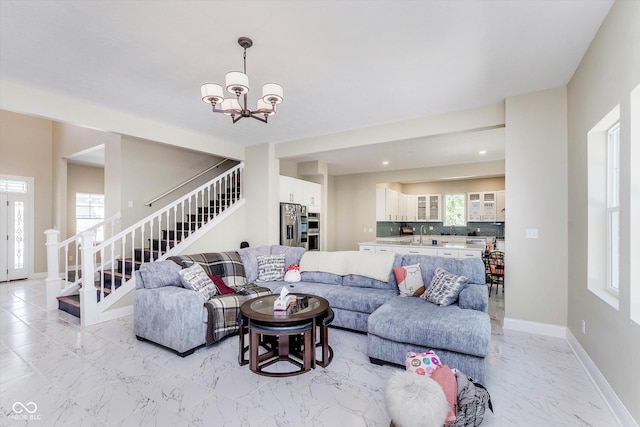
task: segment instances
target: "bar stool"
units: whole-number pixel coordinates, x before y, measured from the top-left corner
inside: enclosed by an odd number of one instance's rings
[[[319,335],[319,340],[315,347],[321,347],[321,355],[320,359],[316,361],[316,364],[322,367],[328,366],[331,362],[333,358],[333,350],[329,344],[328,335],[328,326],[333,322],[334,318],[334,314],[333,309],[329,308],[325,315],[319,321],[320,323],[318,324],[320,332]]]

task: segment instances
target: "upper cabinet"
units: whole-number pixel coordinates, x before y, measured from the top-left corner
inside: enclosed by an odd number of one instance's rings
[[[416,198],[416,214],[415,212],[416,221],[428,221],[437,222],[441,221],[441,195],[437,194],[430,194],[426,195],[412,196]]]
[[[281,175],[279,185],[280,183],[280,202],[287,203],[295,203],[308,206],[309,212],[320,212],[321,204],[321,185],[319,184],[290,177]]]
[[[467,221],[472,222],[497,222],[497,192],[493,192],[476,192],[468,193],[467,208]]]
[[[301,180],[286,176],[280,175],[280,202],[287,203],[292,203],[303,204],[303,181]]]
[[[376,188],[376,221],[407,221],[411,222],[430,221],[436,222],[441,221],[441,195],[437,194],[427,195],[408,195],[386,188]]]
[[[303,205],[308,206],[308,212],[315,212],[319,213],[321,209],[321,184],[316,183],[307,181],[303,181]]]
[[[376,221],[400,221],[399,206],[399,194],[397,191],[385,188],[376,188]],[[406,205],[405,210],[406,212]]]

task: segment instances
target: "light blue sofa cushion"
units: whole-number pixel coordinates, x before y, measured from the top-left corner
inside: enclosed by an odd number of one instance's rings
[[[264,256],[285,254],[285,272],[287,267],[292,264],[297,264],[299,265],[301,257],[305,250],[304,248],[283,246],[281,245],[273,245],[271,246],[263,246],[243,248],[237,251],[241,259],[244,266],[247,283],[254,283],[258,277],[258,269],[257,256]]]
[[[389,283],[380,281],[374,279],[358,275],[351,274],[343,276],[343,286],[346,286],[362,288],[387,289],[389,289]]]
[[[477,310],[462,309],[456,304],[444,307],[435,305],[421,298],[399,296],[387,302],[369,316],[368,327],[369,333],[389,340],[448,350],[483,357],[488,356],[491,334],[491,324],[488,314]]]
[[[312,282],[329,284],[334,285],[343,285],[343,276],[337,275],[332,273],[324,272],[301,272],[301,277],[302,281],[307,282]]]
[[[421,269],[424,285],[430,284],[434,273],[435,268],[439,266],[450,273],[468,277],[468,283],[485,284],[485,269],[483,261],[479,258],[468,258],[462,259],[438,257],[434,256],[416,255],[404,255],[402,261],[402,265],[408,265],[419,264]]]
[[[488,294],[486,285],[476,284],[467,284],[465,288],[460,292],[458,302],[459,307],[463,309],[471,309],[484,312],[488,312]]]
[[[279,245],[272,245],[270,248],[271,254],[274,255],[285,254],[285,271],[290,265],[294,264],[299,265],[301,258],[305,251],[305,249],[301,247],[291,247]]]
[[[326,299],[332,308],[342,309],[356,312],[371,313],[383,304],[397,296],[397,292],[393,290],[375,289],[370,288],[366,289],[354,287],[338,286],[322,283],[304,281],[291,284],[281,281],[275,282],[264,282],[259,285],[269,288],[274,293],[279,293],[284,285],[291,293],[302,293],[320,296]]]
[[[270,246],[260,246],[258,247],[251,247],[240,249],[237,251],[241,259],[245,269],[245,274],[247,283],[254,283],[258,276],[258,269],[257,256],[266,256],[271,254]]]
[[[167,286],[173,286],[182,287],[181,281],[181,277],[179,273],[182,269],[181,266],[170,260],[163,260],[165,261],[148,262],[141,265],[139,270],[140,274],[142,288],[151,289]]]

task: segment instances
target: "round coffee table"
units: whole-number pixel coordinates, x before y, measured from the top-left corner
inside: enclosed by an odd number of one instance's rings
[[[245,302],[240,308],[241,314],[248,320],[247,325],[250,338],[249,349],[249,359],[250,369],[254,372],[262,375],[279,377],[297,375],[315,368],[315,332],[317,323],[327,314],[330,308],[327,300],[321,297],[307,294],[288,294],[296,296],[297,301],[291,309],[285,312],[275,312],[273,308],[275,300],[280,296],[274,294],[256,298]],[[285,372],[264,372],[264,368],[280,361],[286,361],[296,366],[297,370]],[[265,348],[266,352],[259,354],[259,347]],[[239,334],[245,334],[242,329]]]

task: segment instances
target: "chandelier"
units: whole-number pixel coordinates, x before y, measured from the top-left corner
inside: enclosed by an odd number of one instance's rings
[[[218,84],[212,83],[206,83],[201,86],[201,93],[203,102],[212,104],[212,112],[221,113],[231,116],[233,124],[245,117],[250,117],[263,122],[267,123],[268,117],[276,113],[276,105],[283,101],[283,89],[279,84],[273,83],[268,83],[263,86],[262,91],[262,98],[257,101],[257,108],[252,111],[247,106],[247,95],[249,91],[249,81],[246,71],[246,52],[253,44],[251,39],[247,37],[240,37],[237,42],[244,50],[243,58],[244,64],[243,72],[235,71],[228,72],[225,76],[225,84],[227,92],[231,93],[236,98],[225,98],[224,95],[223,87]]]

